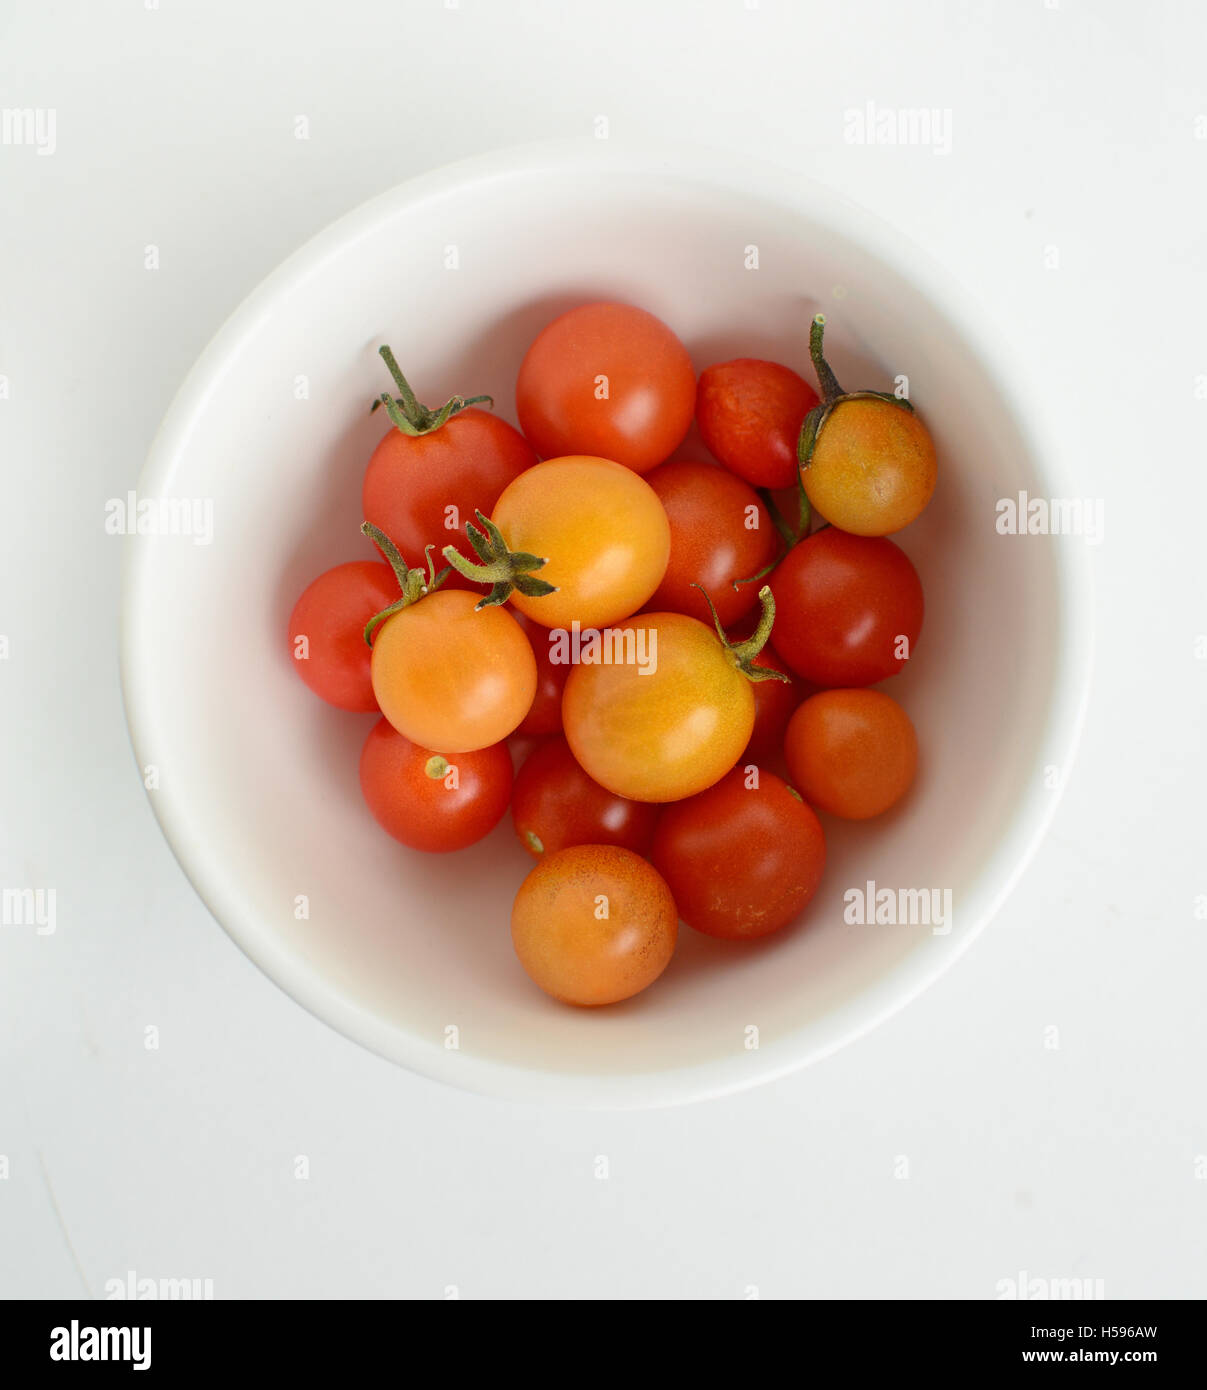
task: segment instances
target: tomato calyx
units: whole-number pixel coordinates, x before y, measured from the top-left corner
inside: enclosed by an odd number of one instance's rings
[[[728,660],[751,681],[757,683],[768,680],[790,683],[790,678],[781,672],[755,664],[755,659],[769,640],[775,616],[775,601],[769,587],[765,585],[759,591],[761,614],[757,625],[749,637],[738,643],[730,642],[720,622],[714,605],[706,590],[700,584],[695,584],[705,598],[712,616],[716,632]]]
[[[391,422],[400,432],[409,437],[418,437],[437,431],[451,418],[469,406],[485,403],[493,407],[493,398],[485,394],[468,398],[453,396],[438,409],[433,410],[421,404],[403,374],[389,346],[381,345],[379,352],[391,374],[395,384],[397,396],[383,392],[370,408],[371,413],[380,407],[384,408]]]
[[[824,314],[818,312],[810,325],[810,354],[822,393],[822,401],[805,417],[797,443],[798,475],[810,466],[818,439],[825,424],[835,407],[843,401],[862,399],[876,399],[912,414],[915,409],[909,400],[891,393],[868,390],[844,392],[824,356],[823,339],[826,320]],[[800,485],[801,494],[804,498],[803,480]]]
[[[433,780],[443,780],[447,775],[451,766],[446,758],[439,754],[434,754],[426,760],[424,767],[425,776]]]
[[[468,522],[465,528],[467,537],[481,563],[468,560],[451,545],[444,548],[443,556],[458,573],[476,583],[490,583],[491,589],[476,605],[476,610],[504,603],[514,590],[528,597],[540,597],[556,592],[556,586],[535,577],[533,572],[543,567],[548,560],[526,552],[512,552],[498,527],[480,511],[475,511],[481,529]]]
[[[374,615],[365,626],[364,637],[367,644],[371,646],[374,632],[386,619],[438,589],[448,577],[450,570],[448,566],[436,573],[431,553],[435,546],[429,544],[425,550],[426,570],[423,566],[409,567],[394,542],[372,523],[365,521],[360,529],[377,547],[392,569],[401,591],[398,599]]]

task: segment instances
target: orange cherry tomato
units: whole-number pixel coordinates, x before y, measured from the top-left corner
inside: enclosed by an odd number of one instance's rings
[[[582,1006],[597,1006],[618,1002],[644,990],[663,972],[673,953],[678,933],[678,913],[671,892],[658,872],[641,856],[618,846],[573,846],[542,858],[522,884],[515,900],[511,921],[513,945],[522,966],[538,987],[562,1002]]]
[[[503,491],[491,516],[512,551],[525,552],[548,561],[533,574],[557,590],[535,598],[514,590],[510,601],[520,612],[546,627],[569,628],[575,620],[584,628],[600,628],[630,616],[646,603],[664,576],[670,551],[670,529],[663,506],[649,485],[632,471],[604,457],[570,456],[542,462],[522,474]]]
[[[537,683],[536,657],[526,635],[509,612],[499,606],[477,610],[478,593],[442,589],[425,596],[384,620],[372,640],[372,684],[379,706],[391,725],[417,745],[447,754],[477,750],[502,741],[518,727],[532,705]]]
[[[861,820],[881,814],[901,799],[914,780],[918,753],[916,733],[908,715],[894,699],[880,691],[864,689],[841,689],[819,692],[804,701],[790,720],[785,738],[785,756],[793,778],[802,795],[817,808],[844,819]]]

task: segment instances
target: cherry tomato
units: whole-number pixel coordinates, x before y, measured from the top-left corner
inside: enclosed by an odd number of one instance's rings
[[[849,533],[879,537],[899,530],[915,519],[929,502],[937,481],[937,459],[932,437],[908,401],[877,392],[843,393],[825,360],[822,347],[825,317],[818,315],[811,329],[811,354],[830,407],[803,437],[802,483],[811,503],[823,517]]]
[[[370,618],[399,597],[399,585],[388,565],[367,561],[353,561],[333,567],[314,580],[298,599],[289,621],[289,641],[297,672],[309,688],[327,702],[347,711],[366,712],[378,709],[370,673],[370,651],[364,640],[364,629]]]
[[[530,710],[516,730],[519,734],[538,735],[557,733],[562,729],[561,704],[564,687],[570,668],[569,662],[553,662],[553,636],[547,628],[519,614],[517,619],[528,637],[536,659],[537,669],[537,688]]]
[[[859,686],[872,684],[900,671],[913,651],[924,618],[921,582],[907,556],[893,542],[883,538],[856,537],[831,526],[819,530],[796,545],[780,563],[769,582],[778,607],[774,641],[776,651],[797,674],[821,686]]]
[[[825,863],[825,837],[817,816],[784,781],[770,771],[753,766],[738,766],[710,789],[665,809],[655,835],[653,862],[670,887],[683,921],[703,933],[729,939],[750,939],[767,935],[793,921],[816,892]]]
[[[514,427],[487,411],[471,407],[455,413],[442,424],[436,424],[439,414],[418,404],[387,348],[381,351],[398,385],[399,396],[384,398],[392,418],[400,417],[409,427],[425,431],[415,436],[393,425],[372,454],[364,476],[362,499],[364,517],[392,539],[410,564],[422,564],[426,545],[434,545],[436,555],[449,543],[466,552],[462,527],[479,510],[488,515],[505,486],[537,460],[533,449]]]
[[[563,719],[566,736],[574,755],[591,776],[608,790],[635,800],[665,803],[695,794],[719,780],[733,766],[747,744],[754,728],[755,696],[739,656],[757,664],[757,656],[735,652],[721,642],[714,630],[693,618],[673,613],[652,613],[629,619],[624,631],[632,631],[638,660],[607,664],[579,664],[570,672],[563,698]]]
[[[528,756],[516,779],[512,802],[512,818],[521,845],[536,858],[577,844],[618,845],[640,854],[648,853],[659,814],[659,807],[617,796],[596,783],[577,762],[563,736],[550,739]]]
[[[513,776],[510,754],[503,744],[446,757],[414,744],[382,719],[371,729],[363,748],[359,768],[362,793],[374,817],[390,835],[411,848],[431,852],[460,850],[482,839],[503,817],[511,793]]]
[[[712,454],[731,471],[757,487],[784,488],[795,485],[797,474],[797,442],[804,419],[820,400],[812,386],[792,370],[777,363],[745,358],[714,365],[702,371],[697,390],[696,417],[703,440]]]
[[[670,549],[670,528],[660,500],[643,478],[606,458],[571,456],[540,463],[509,484],[495,506],[492,521],[512,551],[547,560],[532,576],[557,590],[534,598],[516,589],[510,597],[514,607],[545,627],[568,628],[576,621],[584,628],[601,628],[629,616],[646,603],[665,573]]]
[[[802,794],[818,808],[845,819],[862,820],[881,814],[903,797],[914,779],[917,761],[917,738],[912,722],[898,703],[883,692],[863,689],[825,690],[804,701],[789,723],[785,741],[785,755],[793,777]]]
[[[678,915],[670,890],[653,866],[632,851],[616,846],[574,846],[543,857],[521,886],[514,903],[511,921],[513,945],[523,968],[541,989],[564,1003],[596,1007],[626,999],[646,988],[662,973],[672,956],[677,939]]]
[[[536,660],[527,637],[509,612],[499,606],[476,611],[477,593],[441,590],[426,595],[384,620],[372,639],[372,684],[379,706],[393,727],[420,746],[450,754],[477,750],[502,741],[517,728],[531,707],[537,684]]]
[[[650,608],[685,613],[709,625],[713,621],[699,584],[711,598],[722,626],[728,627],[756,606],[759,583],[746,583],[735,590],[733,581],[750,579],[773,560],[780,542],[767,509],[754,490],[737,477],[714,465],[678,461],[660,465],[646,479],[663,504],[670,525],[670,556],[665,575],[649,601]]]
[[[642,474],[667,458],[682,441],[691,423],[695,399],[695,376],[688,353],[674,333],[655,316],[626,304],[592,303],[572,310],[551,322],[534,341],[521,364],[517,386],[517,409],[521,428],[543,459],[578,453],[609,458]]]

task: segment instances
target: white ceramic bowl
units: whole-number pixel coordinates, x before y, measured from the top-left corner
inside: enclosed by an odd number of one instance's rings
[[[139,484],[139,495],[213,502],[213,543],[165,534],[130,538],[124,600],[122,680],[138,763],[159,769],[152,804],[178,859],[219,922],[268,975],[320,1018],[383,1055],[435,1079],[497,1095],[611,1106],[660,1104],[725,1093],[777,1076],[830,1052],[912,998],[965,948],[1004,898],[1045,826],[1055,800],[1043,769],[1069,767],[1089,668],[1087,571],[1080,543],[998,536],[993,505],[1000,496],[1060,494],[992,332],[940,271],[891,229],[795,174],[706,151],[628,151],[608,142],[506,152],[422,176],[353,211],[292,256],[232,316],[190,374],[159,432]],[[807,372],[807,325],[818,307],[828,314],[827,350],[843,384],[884,387],[902,372],[940,447],[940,486],[926,515],[899,537],[926,586],[926,622],[908,671],[889,685],[915,719],[923,752],[918,782],[905,806],[870,826],[827,825],[830,863],[806,923],[757,945],[731,946],[683,929],[676,960],[651,990],[619,1007],[586,1012],[556,1005],[530,983],[511,953],[509,903],[528,866],[507,821],[479,847],[452,857],[408,853],[378,830],[358,795],[357,756],[372,717],[345,715],[318,702],[291,671],[284,630],[295,596],[324,567],[368,554],[358,529],[362,468],[384,425],[366,406],[386,381],[376,348],[389,341],[424,401],[486,391],[513,421],[514,378],[526,344],[557,311],[596,297],[632,301],[663,317],[687,343],[697,367],[738,355],[774,357]],[[954,929],[843,923],[844,891],[870,880],[881,886],[951,889]]]

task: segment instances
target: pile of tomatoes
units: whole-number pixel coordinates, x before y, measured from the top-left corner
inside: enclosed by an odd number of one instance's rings
[[[555,318],[528,348],[516,384],[517,430],[472,397],[429,409],[419,402],[387,347],[381,351],[395,388],[378,399],[390,426],[368,461],[363,486],[364,531],[382,558],[344,563],[317,577],[298,600],[289,623],[290,652],[302,680],[323,699],[345,710],[381,713],[361,751],[360,782],[368,809],[388,833],[415,850],[447,852],[475,844],[511,810],[519,846],[537,861],[515,899],[510,929],[521,965],[543,990],[566,1003],[597,1006],[630,997],[657,979],[672,957],[679,924],[731,941],[766,936],[798,918],[822,878],[826,839],[817,813],[866,820],[897,804],[914,779],[918,745],[909,716],[879,684],[910,660],[923,620],[923,591],[911,561],[889,536],[917,517],[935,489],[936,465],[932,439],[908,400],[873,390],[843,391],[824,357],[822,316],[812,322],[809,348],[820,391],[786,365],[746,358],[713,365],[696,376],[686,348],[663,322],[635,306],[594,302]],[[713,461],[676,457],[693,423]],[[516,774],[512,752],[535,743]]]

